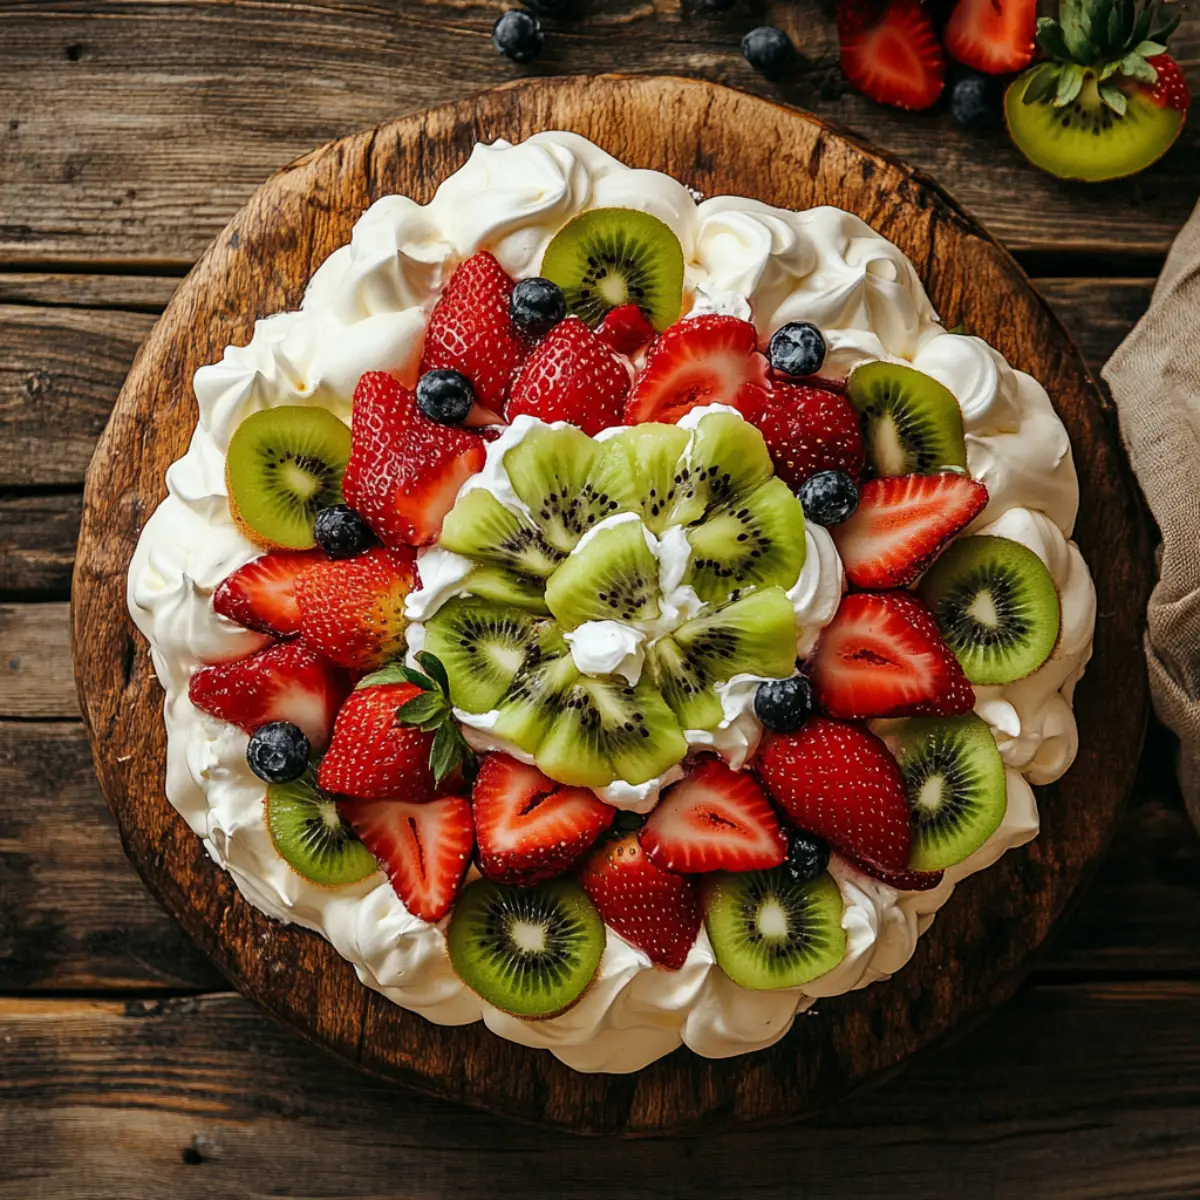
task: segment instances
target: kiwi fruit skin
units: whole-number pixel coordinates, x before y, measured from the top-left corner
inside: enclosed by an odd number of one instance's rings
[[[356,883],[379,870],[379,864],[338,811],[333,798],[318,789],[311,767],[302,777],[289,783],[268,785],[265,803],[267,829],[275,849],[296,873],[310,882],[326,888],[338,888]]]
[[[675,322],[681,312],[684,269],[682,246],[669,226],[649,213],[634,209],[600,208],[579,214],[554,236],[544,255],[540,273],[563,289],[568,310],[595,329],[611,309],[627,303],[636,303],[656,330],[662,331]]]
[[[560,878],[528,889],[480,878],[468,884],[458,896],[446,933],[447,950],[454,970],[468,987],[496,1008],[515,1016],[528,1019],[548,1018],[567,1010],[580,999],[596,974],[606,943],[606,931],[601,917],[581,886],[575,880]],[[512,927],[519,923],[518,931],[539,928],[554,954],[519,947],[512,939]]]
[[[441,546],[456,553],[521,574],[544,578],[552,575],[566,555],[548,543],[538,528],[523,517],[506,507],[484,488],[475,487],[460,496],[444,521],[440,537]]]
[[[961,408],[953,394],[938,381],[910,367],[874,360],[856,367],[848,378],[846,394],[859,414],[868,463],[877,476],[918,475],[967,470],[967,457]]]
[[[989,726],[973,712],[959,717],[917,717],[902,721],[888,733],[908,790],[913,840],[909,868],[915,871],[937,871],[957,865],[981,847],[1002,823],[1007,807],[1007,785],[1004,766]]]
[[[452,703],[468,712],[480,713],[490,711],[503,695],[527,659],[536,637],[534,618],[524,610],[470,598],[459,598],[447,602],[426,622],[424,649],[435,655],[447,670]]]
[[[225,476],[231,516],[241,532],[252,542],[265,548],[302,550],[314,547],[313,525],[318,511],[343,502],[342,480],[351,452],[351,430],[328,410],[312,406],[276,406],[250,415],[235,429],[227,452]]]
[[[956,539],[920,581],[919,590],[969,680],[976,685],[1000,685],[1024,678],[1042,666],[1056,648],[1062,627],[1059,595],[1047,567],[1032,550],[1010,539],[985,534]],[[989,623],[993,615],[1007,622],[1004,629]],[[969,602],[972,595],[985,595],[986,601]]]
[[[765,484],[774,474],[773,464],[761,432],[745,420],[731,413],[717,412],[707,414],[699,421],[686,454],[679,462],[675,481],[676,497],[670,523],[688,525],[701,521],[714,510]]]
[[[1095,79],[1088,79],[1075,102],[1058,109],[1048,99],[1027,105],[1023,100],[1037,70],[1018,77],[1006,91],[1004,108],[1007,127],[1015,144],[1032,164],[1060,178],[1096,183],[1136,174],[1156,162],[1176,141],[1185,123],[1184,113],[1151,102],[1140,87],[1124,89],[1127,107],[1124,115],[1118,115],[1100,100]]]
[[[845,907],[837,884],[827,872],[807,883],[793,882],[780,867],[767,870],[716,874],[706,886],[706,926],[718,965],[735,984],[751,990],[774,990],[800,986],[824,975],[843,961],[847,938],[841,923]]]

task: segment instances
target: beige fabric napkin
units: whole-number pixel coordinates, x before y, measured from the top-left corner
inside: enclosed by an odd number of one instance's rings
[[[1173,246],[1147,312],[1101,372],[1117,405],[1122,433],[1136,474],[1161,533],[1160,576],[1149,603],[1145,644],[1152,694],[1159,717],[1180,737],[1180,775],[1183,792],[1194,821],[1200,828],[1200,205]]]

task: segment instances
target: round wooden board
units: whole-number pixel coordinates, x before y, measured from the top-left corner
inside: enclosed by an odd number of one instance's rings
[[[74,586],[74,642],[79,689],[102,787],[119,822],[126,850],[149,886],[241,991],[306,1037],[363,1068],[442,1097],[583,1132],[655,1133],[721,1123],[778,1121],[810,1114],[1008,997],[1103,851],[1137,763],[1148,706],[1139,630],[1152,576],[1149,542],[1109,408],[1072,342],[1005,251],[929,180],[806,115],[709,84],[676,79],[602,77],[526,81],[366,131],[320,149],[272,178],[217,238],[178,291],[137,357],[89,471]],[[125,575],[140,529],[165,492],[164,471],[185,450],[196,421],[192,372],[250,337],[255,318],[298,306],[309,277],[374,200],[396,192],[427,202],[439,182],[463,164],[474,144],[556,128],[579,131],[631,165],[662,170],[707,194],[747,194],[790,209],[833,203],[859,215],[910,255],[948,327],[963,322],[1047,386],[1071,435],[1084,498],[1077,538],[1096,576],[1100,607],[1094,658],[1076,697],[1082,748],[1077,764],[1058,786],[1039,790],[1043,824],[1040,839],[959,887],[904,971],[887,983],[824,1002],[772,1050],[713,1062],[682,1049],[632,1077],[585,1076],[570,1071],[550,1055],[505,1042],[480,1025],[443,1029],[401,1009],[360,985],[352,969],[322,938],[269,921],[244,901],[164,798],[163,700],[144,644],[125,615]]]

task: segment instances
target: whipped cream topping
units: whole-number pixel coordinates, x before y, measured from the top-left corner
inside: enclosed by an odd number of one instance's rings
[[[736,196],[696,202],[685,186],[659,173],[629,169],[578,135],[544,132],[517,146],[480,146],[425,207],[398,195],[378,201],[359,219],[350,244],[334,252],[314,274],[300,310],[259,320],[249,346],[228,348],[220,362],[197,371],[198,424],[187,452],[167,473],[168,495],[144,528],[129,572],[128,601],[165,690],[166,796],[247,898],[268,915],[318,931],[351,963],[365,984],[440,1025],[483,1021],[501,1037],[548,1050],[578,1071],[632,1072],[683,1044],[705,1057],[726,1057],[771,1045],[813,1001],[868,985],[901,969],[957,882],[1037,835],[1038,817],[1031,785],[1050,782],[1068,768],[1078,746],[1071,695],[1090,654],[1096,602],[1090,576],[1070,538],[1079,499],[1069,442],[1044,390],[979,339],[946,333],[904,253],[848,213],[827,207],[794,214]],[[977,710],[994,732],[1006,765],[1009,811],[990,841],[927,893],[900,893],[835,857],[830,867],[844,898],[847,953],[839,967],[800,989],[754,993],[732,983],[717,966],[703,930],[680,972],[663,971],[610,930],[597,978],[571,1011],[531,1023],[500,1013],[473,994],[451,970],[441,929],[411,916],[381,873],[342,890],[321,889],[295,874],[273,848],[264,822],[263,787],[245,765],[246,735],[194,709],[187,695],[188,678],[203,663],[245,656],[266,640],[213,614],[210,594],[222,578],[260,553],[232,526],[224,483],[224,455],[236,425],[253,412],[280,404],[320,404],[348,421],[353,386],[365,370],[385,370],[414,385],[427,313],[457,262],[486,247],[515,278],[535,275],[548,241],[572,215],[598,205],[643,209],[666,221],[682,242],[692,312],[721,311],[752,318],[763,336],[788,320],[819,324],[830,346],[825,370],[842,375],[869,358],[908,362],[944,382],[963,407],[970,471],[990,488],[990,504],[971,529],[1021,540],[1045,561],[1061,593],[1063,626],[1058,649],[1038,672],[1015,684],[977,690]],[[805,567],[789,594],[797,614],[799,651],[806,654],[835,612],[843,590],[841,563],[826,531],[809,526]],[[407,615],[420,622],[460,586],[470,562],[434,547],[420,555],[421,592],[408,599]],[[747,721],[755,681],[742,678],[720,686],[724,718],[712,745],[736,763],[753,752],[757,735]],[[646,804],[632,789],[612,803]],[[584,634],[584,655],[607,651]],[[487,730],[476,727],[468,735],[486,749]],[[496,488],[485,472],[474,485]]]

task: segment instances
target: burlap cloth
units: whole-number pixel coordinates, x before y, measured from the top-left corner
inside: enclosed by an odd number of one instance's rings
[[[1148,310],[1102,371],[1117,406],[1122,434],[1133,466],[1161,534],[1160,576],[1149,603],[1145,648],[1153,698],[1158,717],[1180,737],[1180,782],[1193,820],[1200,828],[1200,205],[1174,244]]]

